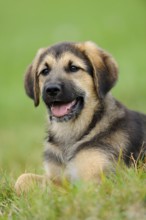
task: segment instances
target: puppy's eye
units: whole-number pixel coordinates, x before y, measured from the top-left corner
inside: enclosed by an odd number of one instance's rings
[[[48,75],[50,70],[47,66],[46,68],[43,69],[40,74],[44,76]]]
[[[74,65],[70,65],[69,67],[69,71],[72,72],[77,72],[80,68]]]

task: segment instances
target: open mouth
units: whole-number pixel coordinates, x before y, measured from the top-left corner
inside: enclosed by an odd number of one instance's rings
[[[78,115],[81,111],[83,107],[84,102],[83,97],[79,97],[74,100],[66,103],[66,102],[59,101],[55,101],[49,104],[49,108],[52,120],[54,118],[58,119],[58,121],[62,121],[64,120],[66,121]]]

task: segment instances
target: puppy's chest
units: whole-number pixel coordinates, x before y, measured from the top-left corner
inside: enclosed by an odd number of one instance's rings
[[[46,149],[48,156],[49,154],[53,156],[51,159],[55,158],[54,159],[58,158],[62,163],[66,163],[73,155],[76,148],[76,146],[80,137],[82,133],[80,129],[76,128],[74,128],[71,126],[67,126],[67,124],[60,124],[63,126],[56,125],[58,126],[50,126],[50,129],[48,133],[48,140],[46,144]]]
[[[46,144],[46,148],[45,153],[47,156],[47,160],[52,162],[59,163],[61,165],[66,165],[74,155],[76,147],[76,143],[74,143],[71,139],[70,142],[66,140],[67,141],[63,141],[63,140],[59,142],[54,140],[53,142],[51,141],[47,142]]]

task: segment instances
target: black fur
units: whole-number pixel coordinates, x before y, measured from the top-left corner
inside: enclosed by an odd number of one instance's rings
[[[43,92],[42,97],[44,101],[47,104],[45,105],[50,105],[51,103],[56,101],[56,102],[58,101],[59,103],[59,101],[63,103],[63,102],[65,103],[70,102],[79,97],[84,97],[84,92],[80,90],[80,89],[76,87],[76,85],[71,82],[67,80],[58,79],[56,82],[55,80],[55,82],[50,79],[51,80],[48,80],[45,84],[43,88]],[[50,85],[48,84],[54,84],[52,83],[59,84],[61,88],[61,89],[60,93],[56,96],[55,97],[47,95],[45,89],[46,91],[46,86]]]
[[[139,159],[140,153],[141,151],[142,155],[146,154],[146,122],[146,116],[142,114],[132,111],[129,110],[125,108],[119,103],[117,102],[119,106],[125,109],[125,116],[119,119],[118,117],[115,121],[113,121],[111,125],[107,125],[107,127],[105,131],[101,132],[88,141],[83,143],[84,144],[79,145],[74,154],[70,159],[73,159],[79,151],[86,149],[93,148],[97,148],[101,150],[101,151],[105,151],[106,154],[109,153],[109,156],[113,154],[114,159],[117,160],[121,153],[125,163],[128,165],[132,162],[131,157],[132,155],[135,160]],[[115,133],[115,136],[118,129],[127,135],[128,135],[128,142],[126,147],[123,152],[119,152],[117,147],[117,151],[111,146],[105,142],[108,137],[109,139],[111,134]],[[118,144],[120,148],[121,141],[120,138]]]
[[[93,115],[92,119],[87,129],[86,130],[78,140],[79,141],[82,139],[92,131],[93,128],[94,130],[94,128],[99,121],[101,120],[104,113],[104,106],[102,102],[102,100],[100,106],[98,109],[97,109]]]
[[[77,150],[74,152],[74,156],[73,157],[80,151],[86,149],[92,148],[96,148],[100,149],[106,153],[107,155],[107,152],[111,152],[117,157],[114,159],[117,159],[119,152],[112,148],[114,147],[107,144],[106,143],[106,138],[109,138],[111,134],[115,133],[119,130],[123,130],[123,132],[125,132],[124,129],[126,125],[125,119],[124,117],[119,119],[117,119],[111,124],[107,125],[107,126],[106,130],[103,131],[96,135],[91,139],[78,146]],[[120,139],[119,141],[119,146],[120,144]]]
[[[143,121],[141,119],[141,114],[136,112],[127,110],[126,113],[126,124],[127,128],[126,131],[128,132],[129,138],[129,145],[127,146],[124,159],[127,165],[128,163],[128,166],[131,160],[128,159],[131,157],[131,153],[136,161],[137,157],[138,159],[141,149],[142,151],[145,150],[141,148],[145,147],[143,145],[145,141],[146,143],[146,138],[144,134],[145,129],[146,131],[146,125],[144,128]]]

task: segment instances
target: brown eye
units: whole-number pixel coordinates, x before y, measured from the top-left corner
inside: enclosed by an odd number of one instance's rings
[[[69,71],[72,72],[77,72],[80,68],[74,65],[70,65],[69,67]]]
[[[43,69],[40,74],[44,76],[48,75],[50,70],[47,66],[46,68]]]

